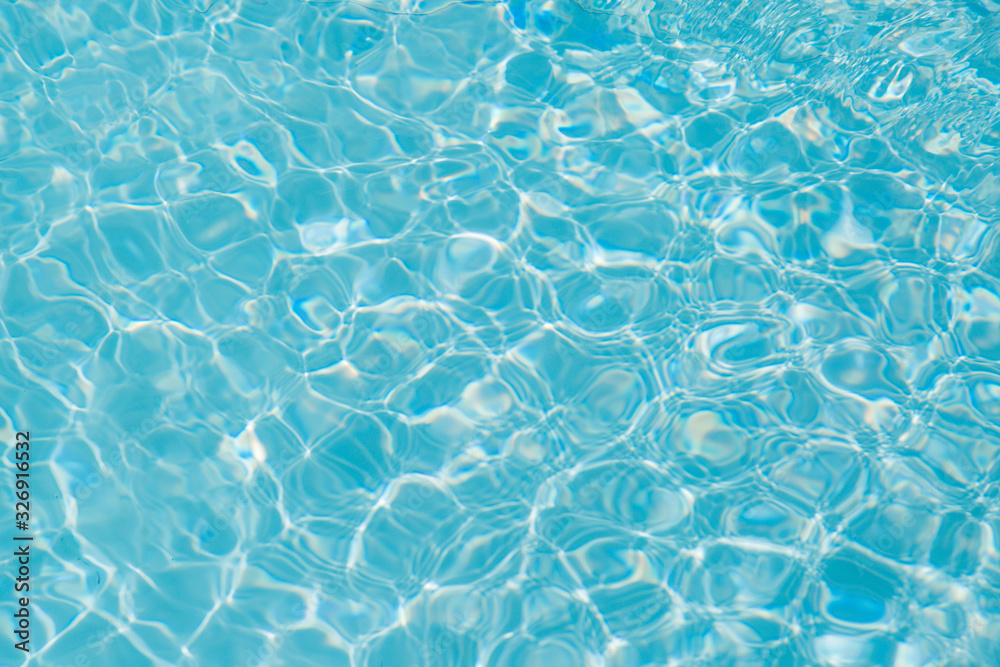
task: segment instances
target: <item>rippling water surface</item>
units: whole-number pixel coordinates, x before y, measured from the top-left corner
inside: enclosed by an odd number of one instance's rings
[[[1000,167],[1000,6],[992,2],[535,1],[483,2],[226,0],[101,2],[0,5],[0,431],[11,458],[15,432],[31,429],[34,540],[31,665],[510,667],[1000,665]],[[14,560],[5,556],[2,604],[12,614]],[[6,620],[2,664],[23,664]]]

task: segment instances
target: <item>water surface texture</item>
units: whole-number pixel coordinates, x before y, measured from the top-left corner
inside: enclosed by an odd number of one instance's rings
[[[1000,6],[987,0],[930,2],[565,0],[490,2],[223,0],[0,4],[0,439],[11,462],[15,431],[32,431],[32,666],[279,667],[1000,666],[1000,107]],[[12,636],[14,557],[3,555],[1,665],[24,664]]]

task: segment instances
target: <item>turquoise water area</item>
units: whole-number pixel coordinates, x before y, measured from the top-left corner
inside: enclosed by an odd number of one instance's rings
[[[32,432],[32,666],[332,667],[1000,666],[1000,167],[1000,6],[989,0],[858,2],[511,0],[507,2],[221,0],[0,3],[0,440],[11,463],[16,431]],[[14,558],[2,549],[0,665],[23,665],[26,656],[13,648]]]

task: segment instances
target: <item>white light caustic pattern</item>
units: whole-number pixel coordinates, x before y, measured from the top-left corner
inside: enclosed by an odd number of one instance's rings
[[[860,665],[1000,665],[997,462],[1000,457],[1000,195],[996,8],[988,2],[909,3],[613,2],[259,1],[176,3],[5,4],[0,25],[0,436],[32,430],[32,525],[47,559],[32,591],[32,665],[419,665],[423,666]]]

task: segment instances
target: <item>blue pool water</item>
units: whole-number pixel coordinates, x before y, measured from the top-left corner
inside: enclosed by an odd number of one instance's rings
[[[0,5],[0,437],[5,446],[12,532],[15,432],[31,430],[31,653],[14,649],[15,559],[4,546],[0,665],[320,667],[1000,666],[1000,5],[988,0],[853,2],[513,0],[507,2],[219,0],[86,1]]]

